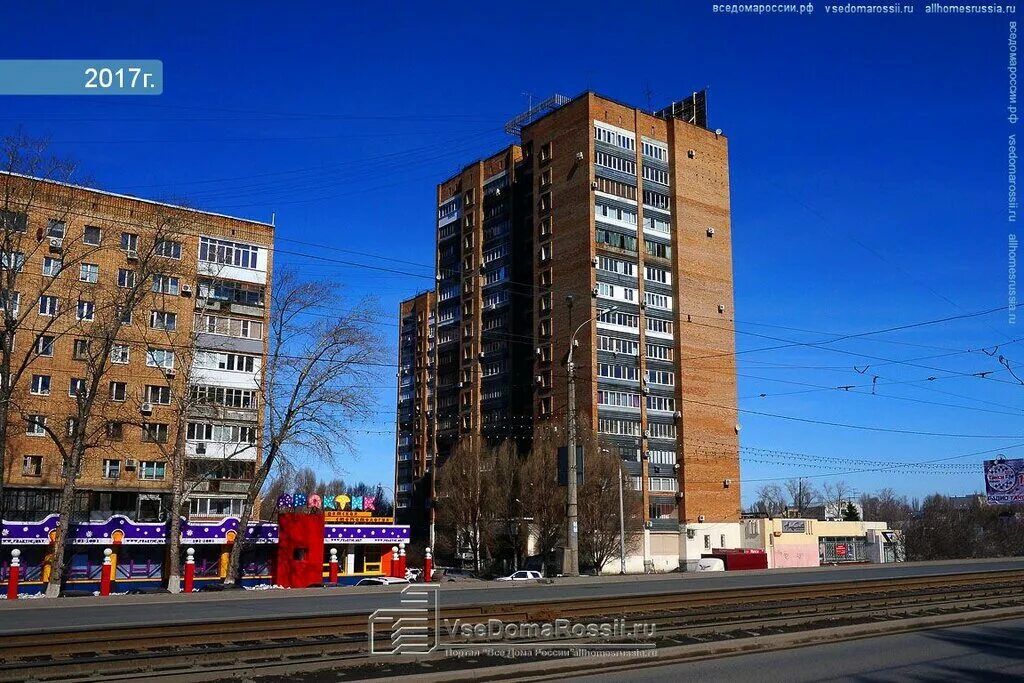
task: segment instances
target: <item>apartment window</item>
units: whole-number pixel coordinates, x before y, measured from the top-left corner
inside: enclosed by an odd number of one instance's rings
[[[540,237],[549,237],[552,233],[552,221],[550,217],[544,217],[540,222]]]
[[[42,476],[42,464],[43,458],[39,455],[25,455],[23,459],[22,476],[31,477],[38,477]]]
[[[257,404],[255,391],[211,386],[196,385],[191,388],[192,399],[197,403],[203,405],[216,405],[234,408],[250,409],[255,408]]]
[[[545,261],[549,260],[552,256],[552,247],[550,243],[541,245],[539,252],[539,256],[541,261]]]
[[[37,415],[28,415],[26,419],[26,434],[33,436],[42,436],[46,434],[45,426],[47,421],[46,416],[35,414]]]
[[[675,424],[659,423],[648,422],[648,429],[651,438],[675,439],[677,435],[677,428]]]
[[[171,403],[171,390],[169,386],[147,385],[145,393],[145,401],[153,404],[168,405]]]
[[[648,255],[661,258],[671,258],[672,249],[670,245],[665,244],[644,239],[645,251]]]
[[[131,325],[133,320],[133,312],[130,308],[126,309],[122,309],[118,306],[117,312],[122,326]]]
[[[540,184],[541,187],[549,187],[552,183],[552,171],[549,167],[541,173]]]
[[[66,228],[65,222],[57,219],[50,219],[48,223],[47,232],[48,237],[61,239],[65,236]]]
[[[31,393],[37,395],[49,395],[51,390],[51,376],[45,375],[33,375],[31,386]]]
[[[221,280],[200,279],[199,284],[199,298],[204,299],[210,299],[245,305],[262,307],[264,305],[265,287],[239,282],[232,282]]]
[[[644,228],[648,231],[661,233],[667,235],[671,234],[671,224],[669,219],[657,216],[652,213],[646,212],[644,218]]]
[[[638,355],[638,349],[639,345],[637,341],[612,337],[604,335],[598,335],[598,349],[602,351],[608,351],[614,353],[621,353],[634,356]]]
[[[641,399],[640,394],[629,392],[598,390],[598,404],[606,406],[628,408],[639,409],[641,404]]]
[[[116,343],[112,345],[111,352],[111,362],[117,364],[128,364],[130,361],[130,346],[127,344]]]
[[[210,352],[199,352],[196,357],[197,365],[204,368],[244,372],[254,372],[256,364],[256,357],[247,355],[226,353]]]
[[[87,360],[90,355],[90,349],[91,345],[89,340],[83,339],[75,339],[73,342],[73,360]]]
[[[161,275],[154,275],[152,281],[152,292],[173,295],[178,295],[180,291],[179,278],[173,276]]]
[[[662,412],[674,412],[676,406],[674,398],[662,396],[652,396],[648,395],[646,400],[648,410]]]
[[[225,443],[256,443],[256,427],[252,425],[215,424],[190,422],[188,425],[187,438],[192,441],[207,441]]]
[[[645,279],[649,281],[664,284],[671,284],[671,272],[665,269],[652,266],[645,266]]]
[[[665,185],[669,185],[669,177],[667,171],[655,167],[647,166],[643,166],[642,177],[646,180],[658,183]]]
[[[598,261],[597,268],[601,270],[627,276],[635,276],[636,272],[636,264],[632,262],[626,261],[605,256],[598,256]]]
[[[599,282],[596,287],[598,297],[605,298],[609,298],[621,301],[636,302],[636,290],[631,288],[608,284],[609,283]]]
[[[95,318],[95,303],[91,301],[83,301],[81,300],[77,302],[76,315],[77,320],[82,321],[93,321]]]
[[[670,199],[668,195],[651,190],[645,190],[643,193],[643,200],[644,204],[657,208],[665,210],[669,209],[670,203]]]
[[[648,317],[646,319],[646,328],[648,332],[655,335],[670,336],[673,334],[673,321],[656,318]]]
[[[48,335],[40,335],[36,341],[36,351],[37,355],[45,357],[52,357],[54,354],[54,347],[55,337]]]
[[[44,276],[55,277],[61,272],[63,264],[61,259],[53,257],[44,257],[42,272]]]
[[[609,221],[624,224],[630,227],[636,227],[638,220],[636,208],[615,206],[599,200],[595,202],[595,217],[599,220]]]
[[[474,197],[474,189],[470,189],[465,192],[464,197],[464,206],[468,207],[473,205],[475,200]]]
[[[170,350],[154,348],[147,349],[146,364],[150,367],[157,367],[171,370],[174,366],[174,352]]]
[[[151,311],[150,327],[153,329],[172,331],[176,330],[176,314],[171,312],[159,311]]]
[[[598,363],[598,373],[599,377],[629,381],[639,381],[639,369],[635,367],[608,363]]]
[[[255,320],[197,314],[195,318],[195,328],[197,332],[201,332],[247,339],[262,339],[263,333],[263,323]],[[456,291],[447,298],[457,295]]]
[[[549,268],[540,272],[540,286],[545,287],[550,287],[552,283],[552,272]]]
[[[87,392],[86,380],[81,378],[70,378],[68,395],[72,397],[85,396]]]
[[[52,317],[57,315],[59,305],[59,301],[57,297],[52,295],[44,295],[39,297],[39,306],[38,311],[40,315]]]
[[[108,479],[115,479],[119,478],[121,470],[121,464],[120,460],[110,459],[103,459],[103,478]]]
[[[168,424],[160,423],[142,423],[142,432],[141,441],[147,443],[166,443],[168,440]]]
[[[80,266],[80,281],[90,283],[94,283],[98,282],[99,272],[99,268],[98,264],[82,263]]]
[[[639,436],[641,432],[640,427],[640,422],[636,420],[632,420],[615,418],[598,418],[598,432],[603,433],[616,435],[635,436]]]
[[[711,536],[707,534],[703,536],[704,542],[704,548],[707,549],[711,549]]]
[[[6,210],[0,210],[0,229],[4,232],[26,232],[27,228],[28,217],[26,213],[17,212]]]
[[[140,461],[138,475],[140,480],[161,480],[165,479],[166,473],[166,463],[155,461]]]
[[[635,137],[633,133],[607,127],[595,122],[595,126],[594,130],[595,140],[619,147],[626,150],[635,151]]]
[[[676,478],[666,477],[649,477],[649,491],[654,492],[674,492],[678,491],[678,481]]]
[[[109,385],[109,397],[111,401],[119,402],[123,402],[126,400],[127,392],[127,383],[123,382],[111,381]]]
[[[118,272],[118,278],[117,283],[119,288],[131,288],[135,286],[136,280],[136,272],[133,270],[120,268]]]
[[[550,192],[546,192],[542,194],[541,193],[539,205],[540,211],[550,211],[552,207],[552,198]]]
[[[12,292],[0,291],[0,308],[12,318],[16,318],[20,310],[20,292]]]
[[[665,465],[672,465],[676,463],[676,452],[672,450],[664,450],[652,449],[647,452],[648,458],[651,463]]]
[[[87,245],[98,246],[101,242],[101,230],[99,227],[91,226],[87,226],[84,228],[83,243]]]
[[[124,425],[122,422],[115,422],[111,421],[106,423],[105,428],[106,435],[108,440],[114,442],[119,442],[123,441]]]
[[[671,311],[672,309],[672,297],[667,295],[650,292],[645,292],[645,304],[649,307]]]
[[[647,358],[657,360],[672,361],[673,359],[673,348],[668,346],[648,343],[646,346]]]
[[[631,175],[636,175],[636,166],[635,161],[625,159],[605,152],[597,151],[595,154],[595,163],[600,166]]]
[[[541,321],[539,325],[539,336],[544,337],[551,337],[551,323],[550,319],[546,319]]]
[[[552,157],[552,144],[553,143],[549,142],[541,145],[540,150],[539,159],[541,163],[544,163],[550,161]]]
[[[609,246],[635,253],[637,249],[637,241],[636,237],[609,230],[602,228],[595,228],[595,241],[599,244],[605,244]]]
[[[259,247],[247,244],[201,236],[200,240],[199,261],[248,269],[257,269]]]
[[[122,251],[123,250],[130,253],[134,253],[138,251],[138,234],[130,233],[122,233],[120,242]]]
[[[616,326],[633,330],[638,330],[639,322],[639,317],[634,314],[630,314],[619,311],[612,311],[598,317],[598,326]]]
[[[674,386],[674,372],[671,371],[647,369],[646,372],[646,377],[647,381],[653,384],[660,384],[666,386]]]
[[[159,240],[155,243],[154,250],[155,254],[158,256],[174,259],[180,259],[182,246],[180,242],[169,240]]]
[[[642,143],[642,154],[653,159],[661,161],[667,161],[667,156],[668,154],[667,147],[660,144],[643,140]]]
[[[0,252],[0,265],[3,269],[12,270],[19,273],[23,270],[25,262],[25,256],[23,252],[5,252]]]

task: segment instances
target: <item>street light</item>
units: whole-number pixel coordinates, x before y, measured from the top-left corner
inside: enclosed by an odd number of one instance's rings
[[[574,365],[573,357],[577,334],[590,323],[618,309],[618,306],[612,306],[601,311],[578,326],[571,335],[567,359],[568,383],[568,426],[567,463],[568,467],[567,488],[567,509],[568,525],[567,536],[568,554],[563,573],[569,576],[579,576],[578,521],[577,480],[576,441],[576,415]]]

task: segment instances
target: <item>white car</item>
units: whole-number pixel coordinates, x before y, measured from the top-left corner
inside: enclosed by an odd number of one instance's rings
[[[541,573],[537,571],[525,570],[520,570],[506,577],[498,577],[496,581],[525,581],[541,579],[542,577]]]
[[[362,579],[355,584],[357,586],[383,586],[403,584],[409,584],[409,579],[401,578],[382,576],[377,577],[370,577]]]

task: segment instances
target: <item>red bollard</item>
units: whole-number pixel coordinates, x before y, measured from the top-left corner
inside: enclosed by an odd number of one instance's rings
[[[329,580],[331,585],[337,585],[338,581],[338,552],[336,548],[330,548],[329,575]]]
[[[397,574],[399,578],[406,578],[406,554],[405,543],[401,543],[399,547],[399,570]]]
[[[431,552],[429,546],[425,550],[424,576],[423,580],[426,582],[432,582],[432,573],[433,569],[432,564],[432,557]]]
[[[193,592],[194,583],[195,565],[194,554],[195,552],[193,548],[188,548],[186,551],[186,558],[184,570],[184,592],[189,593]]]
[[[398,546],[392,546],[392,554],[390,570],[390,577],[398,577],[398,561]]]
[[[112,550],[109,548],[105,548],[103,552],[104,556],[101,577],[100,596],[109,596],[111,589],[111,578],[112,565],[111,558]]]
[[[14,600],[18,598],[18,587],[20,571],[20,550],[16,548],[11,551],[11,563],[9,568],[7,596],[7,600]]]

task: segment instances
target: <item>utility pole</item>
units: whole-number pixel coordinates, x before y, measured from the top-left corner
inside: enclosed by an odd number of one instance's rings
[[[620,470],[618,476],[619,517],[620,527],[620,574],[626,574],[626,557],[625,536],[624,517],[623,486],[624,472],[620,464]]]
[[[578,326],[570,337],[567,359],[568,382],[567,447],[567,515],[568,519],[567,540],[568,549],[563,574],[573,576],[579,576],[578,503],[577,478],[578,474],[576,452],[576,405],[575,396],[574,349],[576,345],[576,336],[585,326],[618,308],[616,305],[599,312]]]

